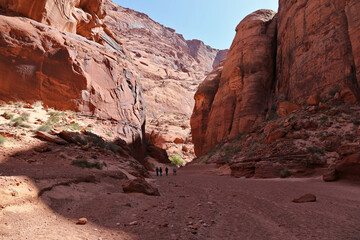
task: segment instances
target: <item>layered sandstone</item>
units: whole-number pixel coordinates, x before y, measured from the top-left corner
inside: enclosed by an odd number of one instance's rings
[[[81,35],[83,36],[95,38],[95,35],[99,33],[99,30],[102,26],[102,20],[105,16],[104,1],[102,0],[91,1],[87,0],[71,0],[67,1],[45,0],[32,1],[22,0],[0,0],[0,7],[9,11],[9,10],[20,14],[41,23],[49,25],[59,30]]]
[[[270,96],[272,83],[274,82],[274,74],[275,44],[274,39],[276,35],[276,19],[274,20],[275,12],[268,10],[260,10],[245,18],[236,28],[237,33],[224,63],[223,69],[218,69],[208,77],[200,87],[195,96],[196,104],[191,122],[196,155],[200,156],[208,151],[226,137],[234,137],[246,130],[254,124],[265,120],[268,99]],[[215,84],[216,80],[220,83]],[[203,116],[198,117],[199,113]]]
[[[183,36],[175,32],[175,30],[164,26],[154,21],[146,15],[117,5],[108,0],[106,5],[107,17],[104,19],[106,24],[121,40],[129,51],[132,58],[139,69],[143,76],[142,83],[144,90],[144,94],[147,105],[147,134],[150,141],[159,147],[167,150],[170,155],[176,154],[188,159],[192,159],[193,155],[193,148],[191,142],[191,134],[189,121],[194,105],[194,101],[193,97],[198,86],[208,73],[226,56],[227,50],[217,50],[205,45],[202,41],[196,40],[185,40]],[[175,141],[178,137],[181,141]]]
[[[277,72],[276,97],[279,101],[286,100],[299,104],[304,103],[308,97],[315,93],[319,94],[323,98],[328,98],[328,91],[336,90],[340,90],[348,103],[354,103],[360,98],[360,93],[356,75],[356,67],[355,62],[359,62],[358,44],[359,29],[360,23],[356,16],[355,12],[359,13],[359,4],[354,1],[345,1],[341,0],[333,1],[292,1],[280,0],[277,42]]]
[[[205,98],[201,87],[195,96],[196,103],[191,124],[196,153],[199,157],[224,140],[236,137],[239,133],[248,131],[253,127],[267,119],[273,118],[277,112],[280,116],[285,116],[307,104],[313,105],[311,111],[316,112],[317,107],[326,109],[324,102],[332,99],[340,103],[353,104],[358,102],[360,98],[359,79],[359,70],[360,56],[359,52],[360,20],[358,15],[360,8],[358,1],[309,1],[305,0],[297,1],[291,1],[281,0],[279,4],[279,13],[274,17],[273,13],[269,14],[265,11],[258,11],[245,18],[238,27],[236,36],[225,63],[221,74],[219,86],[216,91],[210,91]],[[213,103],[208,106],[202,104],[203,98],[214,99]],[[199,113],[204,116],[198,118]]]
[[[46,22],[48,26],[28,18],[0,15],[0,68],[2,73],[0,77],[0,98],[4,101],[25,101],[32,102],[40,100],[46,105],[61,110],[73,110],[103,119],[110,119],[117,122],[116,134],[134,147],[134,153],[138,159],[142,159],[145,118],[145,107],[139,73],[127,54],[118,40],[112,37],[111,31],[105,29],[101,32],[102,45],[78,35],[73,34],[82,22],[76,19],[74,27],[70,27],[73,23],[71,16],[81,8],[87,10],[86,15],[90,18],[103,17],[102,1],[94,1],[89,5],[84,1],[69,1],[63,2],[51,1],[35,2],[23,4],[24,1],[1,1],[1,6],[9,9],[42,22]],[[43,19],[38,18],[39,11]]]

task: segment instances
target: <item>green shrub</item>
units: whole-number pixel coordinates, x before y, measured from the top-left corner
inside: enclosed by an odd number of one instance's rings
[[[3,145],[6,140],[6,138],[4,136],[0,135],[0,145]]]
[[[184,163],[184,160],[178,156],[172,156],[174,157],[170,157],[169,159],[171,162],[173,164],[177,166],[178,166]]]
[[[23,113],[18,117],[16,118],[11,120],[11,121],[13,124],[13,126],[18,127],[30,128],[30,126],[24,122],[28,121],[30,114],[26,112],[24,113]]]
[[[50,132],[53,128],[54,127],[48,124],[45,124],[41,126],[37,129],[37,131],[46,132]]]
[[[249,158],[251,158],[255,156],[255,152],[252,151],[248,153],[247,156]]]
[[[83,158],[84,159],[74,160],[73,160],[71,164],[75,166],[77,166],[83,168],[96,168],[100,170],[102,170],[102,169],[104,166],[107,167],[107,164],[104,162],[90,162],[87,160]]]
[[[291,176],[292,175],[290,171],[288,169],[284,169],[280,171],[280,178],[286,178]]]
[[[81,126],[76,123],[72,124],[69,126],[74,130],[79,131],[83,128]]]
[[[315,146],[313,147],[307,147],[307,151],[313,154],[317,154],[316,153],[323,155],[325,154],[325,151],[324,150],[319,148]]]

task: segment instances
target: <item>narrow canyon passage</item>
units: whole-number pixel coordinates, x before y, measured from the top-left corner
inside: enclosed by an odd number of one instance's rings
[[[43,193],[41,198],[22,198],[14,204],[0,208],[0,239],[60,239],[87,239],[91,240],[108,239],[222,239],[325,239],[349,239],[357,240],[360,236],[360,183],[344,181],[325,183],[320,178],[256,179],[246,179],[232,178],[227,175],[219,176],[220,172],[212,165],[200,165],[191,164],[180,169],[176,177],[172,175],[152,178],[148,180],[159,189],[161,196],[157,197],[135,193],[131,194],[124,194],[121,187],[123,181],[109,176],[95,182],[80,182],[67,185],[59,185]],[[317,202],[297,204],[291,200],[308,193],[316,194]],[[2,177],[11,183],[12,178],[17,178],[24,190],[18,189],[20,196],[27,189],[34,189],[27,180],[17,177]],[[77,225],[76,220],[81,217],[89,219],[87,225]]]

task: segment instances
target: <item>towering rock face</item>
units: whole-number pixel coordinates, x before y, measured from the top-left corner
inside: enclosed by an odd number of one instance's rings
[[[110,1],[106,1],[107,15],[105,22],[108,27],[119,36],[130,52],[131,56],[143,75],[142,83],[147,106],[147,134],[150,141],[159,147],[167,150],[169,154],[185,155],[183,157],[189,159],[193,159],[189,120],[194,106],[194,101],[193,96],[200,83],[208,73],[212,71],[214,65],[216,65],[226,56],[227,50],[220,51],[207,46],[202,42],[198,40],[192,40],[186,41],[183,36],[175,32],[175,30],[165,27],[149,18],[147,15],[116,5]]]
[[[341,91],[347,102],[351,103],[355,103],[360,96],[359,87],[356,77],[356,70],[355,59],[359,59],[359,55],[354,59],[355,55],[359,53],[356,50],[359,44],[359,22],[354,19],[354,12],[359,13],[359,4],[354,1],[345,1],[341,0],[331,1],[289,1],[281,0],[279,7],[277,63],[277,97],[280,101],[285,100],[300,104],[304,103],[307,98],[314,93],[326,98],[329,91],[336,89]]]
[[[88,28],[93,32],[99,32],[99,43],[94,42],[73,33],[82,27],[82,21],[72,19],[81,7],[89,12],[82,11],[93,21],[98,17],[105,17],[102,9],[102,1],[91,1],[90,5],[83,1],[24,1],[9,1],[1,0],[2,12],[16,11],[21,14],[49,24],[49,26],[30,19],[21,17],[0,15],[0,68],[2,73],[0,77],[0,99],[4,101],[23,101],[32,102],[40,100],[46,105],[62,110],[75,110],[88,115],[96,116],[103,119],[110,119],[118,122],[116,133],[134,147],[134,153],[138,159],[142,159],[145,119],[145,107],[139,73],[120,43],[106,27],[100,31]],[[70,32],[63,32],[58,30],[65,30]]]
[[[237,33],[224,64],[223,69],[217,68],[201,85],[195,96],[196,103],[191,120],[196,155],[200,156],[208,151],[212,148],[224,138],[228,136],[233,137],[246,130],[254,124],[264,120],[266,113],[267,104],[271,91],[271,86],[274,80],[275,48],[276,25],[275,12],[268,10],[260,10],[245,18],[236,28]]]
[[[353,104],[360,100],[360,85],[359,70],[360,56],[359,52],[360,32],[360,2],[352,0],[346,1],[341,0],[331,1],[327,0],[315,1],[301,0],[295,1],[279,0],[279,12],[275,17],[273,12],[264,10],[258,11],[248,16],[239,24],[234,42],[225,61],[221,75],[218,89],[206,92],[202,88],[210,82],[204,82],[195,95],[196,103],[191,122],[196,153],[199,157],[216,146],[222,140],[234,137],[243,131],[247,131],[256,124],[264,120],[266,115],[278,108],[286,106],[292,109],[296,109],[301,105],[306,103],[309,98],[323,100],[329,99],[330,93],[337,92],[343,102]],[[214,99],[212,104],[204,104],[203,99]],[[282,109],[281,113],[290,113]]]
[[[102,23],[101,19],[105,17],[104,4],[102,0],[91,1],[87,0],[70,0],[66,1],[46,0],[29,1],[25,0],[0,0],[0,6],[5,9],[13,11],[38,22],[52,26],[61,31],[64,31],[88,37],[95,34],[99,30],[95,28],[101,28]]]

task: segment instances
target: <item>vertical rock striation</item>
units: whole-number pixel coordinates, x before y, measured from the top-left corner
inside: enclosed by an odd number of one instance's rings
[[[233,137],[246,130],[254,124],[264,120],[266,113],[268,98],[270,97],[271,87],[274,80],[274,74],[275,56],[274,48],[276,32],[276,23],[275,12],[268,10],[259,10],[248,16],[237,26],[236,31],[237,33],[228,54],[221,72],[217,69],[217,75],[211,74],[200,87],[195,96],[195,106],[191,122],[196,155],[200,156],[208,151],[226,137]],[[219,80],[219,86],[217,90],[205,91],[214,80]],[[198,111],[202,112],[202,118],[198,117]],[[215,99],[212,101],[204,101],[204,99]]]
[[[226,138],[234,138],[240,133],[263,121],[268,113],[286,104],[296,108],[300,105],[305,104],[310,97],[318,99],[328,99],[330,94],[336,92],[342,101],[349,104],[357,103],[360,98],[360,5],[359,1],[351,0],[346,1],[340,0],[331,1],[327,0],[312,1],[306,0],[289,1],[285,0],[280,0],[278,15],[271,11],[261,10],[253,13],[248,16],[239,24],[235,38],[224,64],[218,87],[212,104],[204,105],[201,99],[212,98],[212,96],[203,97],[204,93],[201,86],[195,96],[196,103],[191,121],[194,142],[197,156],[201,156]],[[198,118],[200,110],[202,117]],[[213,90],[207,94],[214,94]]]

